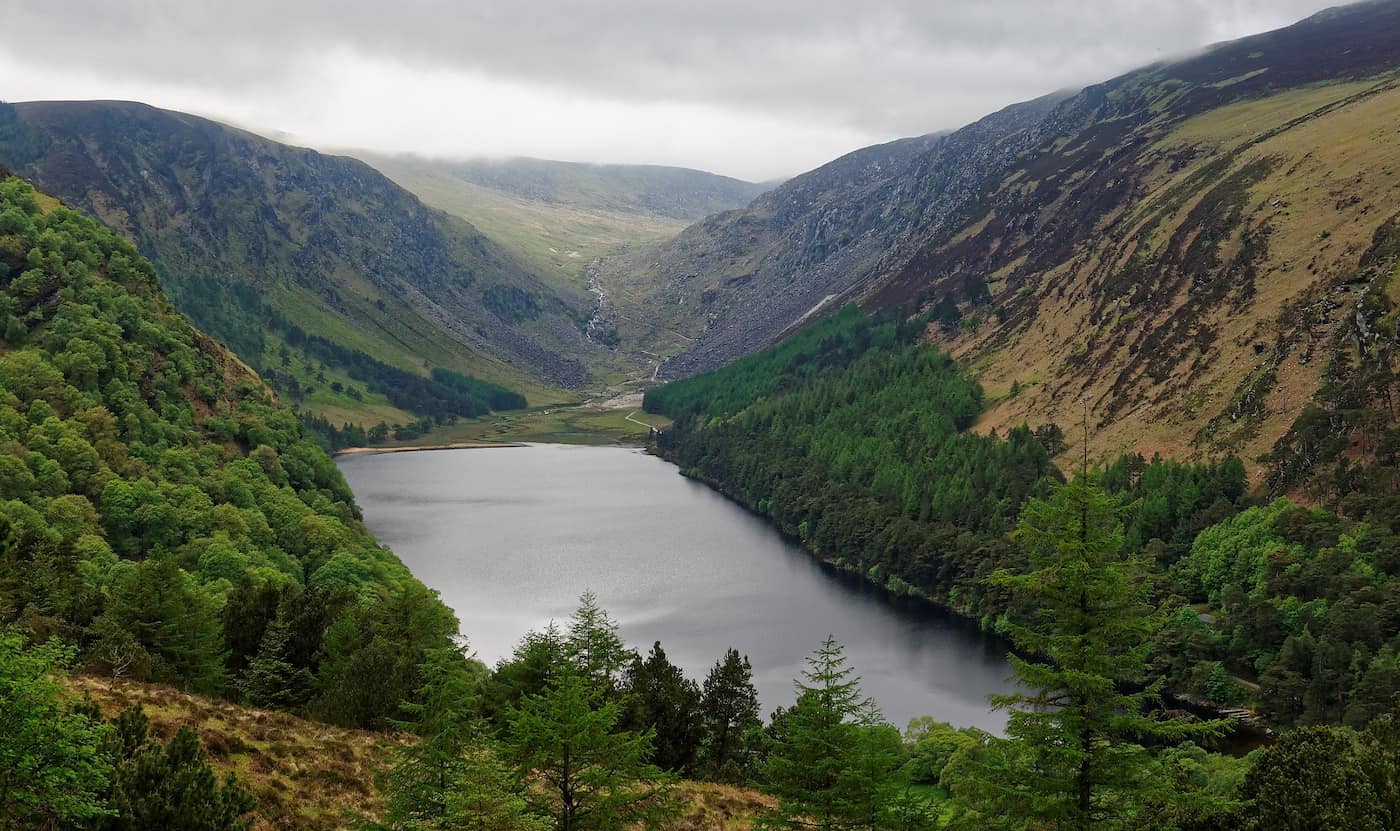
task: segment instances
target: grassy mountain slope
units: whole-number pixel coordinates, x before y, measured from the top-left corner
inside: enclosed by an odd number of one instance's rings
[[[398,156],[363,154],[359,156],[429,205],[466,220],[513,253],[536,273],[578,291],[587,290],[584,268],[592,259],[616,252],[624,246],[670,238],[683,229],[687,220],[650,212],[638,205],[590,196],[575,199],[496,185],[491,179],[475,177],[462,164]]]
[[[362,162],[286,146],[197,117],[122,102],[33,102],[6,109],[0,131],[0,159],[133,240],[153,262],[178,306],[259,369],[276,368],[278,352],[287,345],[291,326],[417,375],[437,366],[503,383],[539,398],[550,388],[578,386],[588,378],[581,357],[590,352],[580,328],[592,301],[583,293],[561,292],[533,277],[515,258],[466,223],[433,210]],[[365,399],[340,398],[309,400],[310,408],[326,413],[361,408]],[[318,385],[324,391],[341,365],[323,360],[332,375]]]
[[[1013,107],[940,139],[880,164],[879,173],[823,185],[842,166],[888,151],[873,147],[791,181],[745,210],[709,219],[665,245],[614,269],[613,282],[663,285],[637,308],[665,309],[655,320],[683,335],[664,374],[683,375],[720,364],[775,339],[813,308],[824,313],[853,298],[867,308],[936,311],[930,335],[967,360],[998,402],[983,419],[983,428],[1002,428],[1021,421],[1076,423],[1082,397],[1089,396],[1097,451],[1136,449],[1180,454],[1234,449],[1252,456],[1271,448],[1317,389],[1325,360],[1317,348],[1335,340],[1369,278],[1360,265],[1381,227],[1400,209],[1394,73],[1400,68],[1400,3],[1372,2],[1334,9],[1282,30],[1215,47],[1187,59],[1155,65],[1073,94]],[[796,198],[803,189],[821,194],[815,201]]]
[[[1318,388],[1326,345],[1353,314],[1366,278],[1359,264],[1400,207],[1400,143],[1394,140],[1400,108],[1400,4],[1386,3],[1340,8],[1283,30],[1215,48],[1191,60],[1151,68],[1090,88],[1059,107],[1034,132],[1034,139],[941,222],[924,228],[884,261],[888,271],[864,296],[869,308],[943,304],[943,324],[931,332],[973,363],[990,392],[1009,396],[984,419],[984,427],[1005,427],[1023,420],[1068,422],[1087,396],[1096,449],[1157,451],[1182,457],[1201,452],[1238,451],[1251,458],[1271,448]]]

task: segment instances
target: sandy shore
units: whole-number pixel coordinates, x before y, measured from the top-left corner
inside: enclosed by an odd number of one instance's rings
[[[516,448],[528,446],[521,443],[502,443],[463,442],[459,443],[424,445],[369,447],[355,447],[342,449],[336,452],[335,456],[359,454],[372,454],[467,449]]]

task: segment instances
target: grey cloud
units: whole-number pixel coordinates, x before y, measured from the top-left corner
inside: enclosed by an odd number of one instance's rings
[[[60,62],[107,74],[166,81],[172,78],[225,93],[300,83],[305,63],[341,49],[422,68],[466,71],[498,80],[526,82],[578,95],[627,101],[701,104],[802,119],[883,136],[906,135],[955,126],[1006,104],[1055,89],[1100,80],[1142,63],[1217,41],[1287,24],[1330,4],[1322,0],[1181,0],[948,2],[943,0],[720,0],[701,2],[662,0],[426,0],[313,2],[162,0],[123,3],[97,0],[10,0],[6,27],[25,36],[8,39],[1,49],[37,66]]]

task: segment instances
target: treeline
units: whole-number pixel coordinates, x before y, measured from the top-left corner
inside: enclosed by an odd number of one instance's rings
[[[1057,431],[1012,430],[1005,438],[965,432],[982,408],[982,391],[945,353],[913,342],[919,327],[903,327],[862,316],[852,306],[774,348],[711,374],[683,380],[647,393],[646,408],[673,417],[675,424],[657,439],[688,475],[704,479],[760,513],[824,558],[898,591],[915,591],[940,599],[974,618],[1001,609],[984,601],[986,590],[979,577],[1018,557],[1005,538],[1026,498],[1041,493],[1059,477],[1046,448],[1061,440]]]
[[[982,392],[947,356],[914,340],[922,320],[899,324],[865,317],[849,308],[774,347],[717,371],[648,392],[646,407],[675,419],[657,443],[688,475],[705,480],[768,518],[819,556],[896,591],[921,594],[995,628],[1018,610],[1013,600],[985,583],[987,573],[1020,564],[1020,554],[1007,538],[1027,499],[1042,495],[1063,477],[1049,459],[1066,448],[1062,431],[1054,425],[983,436],[966,432],[982,407]],[[1197,465],[1127,455],[1102,470],[1104,487],[1124,506],[1124,551],[1144,553],[1152,563],[1153,605],[1170,618],[1151,657],[1154,672],[1176,691],[1223,704],[1253,706],[1277,724],[1342,723],[1364,726],[1400,691],[1400,559],[1394,487],[1384,487],[1387,455],[1381,452],[1369,467],[1340,466],[1351,488],[1339,488],[1334,510],[1312,511],[1267,501],[1249,490],[1244,466],[1237,458]]]
[[[332,452],[347,448],[381,445],[389,441],[412,441],[434,429],[440,423],[428,418],[419,419],[408,423],[392,425],[382,421],[367,427],[357,424],[345,422],[338,427],[324,417],[309,412],[300,412],[299,416],[305,427],[309,438],[313,439],[325,449]]]
[[[452,613],[365,531],[349,489],[329,456],[307,438],[295,414],[277,404],[226,350],[193,329],[160,293],[153,269],[130,244],[64,207],[42,211],[33,189],[17,178],[0,181],[0,309],[7,345],[0,354],[0,624],[13,623],[38,642],[56,637],[73,646],[78,668],[292,709],[348,726],[382,726],[422,682],[417,672],[427,650],[445,644],[458,628]]]
[[[520,409],[526,406],[525,398],[520,394],[495,384],[441,368],[433,368],[428,378],[381,362],[360,351],[346,348],[320,336],[308,335],[292,325],[284,333],[288,344],[303,351],[307,356],[327,364],[343,368],[350,377],[365,384],[370,390],[385,395],[394,406],[434,420],[440,423],[454,417],[476,417],[494,410]]]

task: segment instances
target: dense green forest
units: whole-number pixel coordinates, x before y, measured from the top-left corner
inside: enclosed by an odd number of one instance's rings
[[[769,519],[820,557],[898,592],[917,593],[998,629],[1028,609],[985,579],[993,570],[1023,565],[1022,553],[1006,538],[1028,498],[1041,496],[1065,477],[1049,460],[1066,449],[1065,433],[1057,425],[1012,429],[1005,437],[967,432],[984,403],[981,388],[935,347],[917,343],[924,319],[896,322],[867,317],[850,307],[771,348],[714,372],[649,391],[644,406],[676,420],[657,443],[689,475],[703,479]],[[1400,686],[1400,547],[1393,489],[1371,487],[1389,475],[1390,449],[1369,467],[1345,465],[1332,507],[1308,509],[1249,490],[1240,459],[1193,465],[1127,455],[1102,470],[1103,487],[1121,501],[1127,517],[1123,549],[1149,558],[1154,606],[1168,617],[1147,660],[1172,691],[1223,705],[1248,705],[1276,724],[1343,723],[1360,727],[1387,709]],[[1380,441],[1383,452],[1400,434],[1392,427]],[[1305,413],[1293,441],[1318,417]]]
[[[160,293],[153,270],[130,244],[12,177],[0,183],[0,315],[5,331],[0,363],[0,615],[40,640],[55,636],[75,646],[78,665],[131,678],[166,682],[193,690],[306,708],[335,723],[381,725],[420,682],[416,672],[425,649],[441,645],[458,627],[449,611],[363,529],[351,493],[328,455],[306,438],[295,413],[274,403],[265,387],[223,348],[191,327]]]

